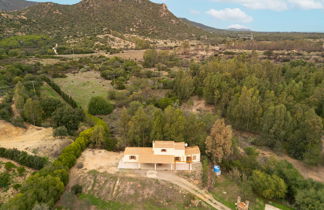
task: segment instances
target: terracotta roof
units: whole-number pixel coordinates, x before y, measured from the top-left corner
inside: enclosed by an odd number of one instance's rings
[[[142,163],[167,163],[169,164],[174,163],[174,156],[170,155],[155,155],[153,153],[151,154],[140,155],[139,158],[139,162]]]
[[[133,155],[148,154],[153,153],[153,151],[151,147],[126,147],[124,153],[126,155]]]
[[[152,148],[148,147],[127,147],[125,150],[124,154],[127,155],[138,155],[139,157],[138,162],[141,163],[174,163],[174,156],[170,155],[154,155],[153,150]]]
[[[174,141],[154,141],[154,148],[174,148]]]
[[[200,154],[200,151],[198,146],[194,146],[192,147],[186,147],[185,150],[185,154],[188,155],[196,154]]]
[[[174,144],[174,148],[177,150],[185,150],[185,143],[183,142],[175,142]]]

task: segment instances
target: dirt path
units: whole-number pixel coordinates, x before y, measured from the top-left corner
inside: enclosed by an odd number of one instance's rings
[[[80,58],[94,56],[98,56],[113,57],[120,57],[124,59],[128,59],[142,61],[143,59],[144,54],[145,50],[126,50],[122,52],[114,54],[107,54],[103,52],[99,52],[88,54],[74,54],[60,55],[56,55],[56,57],[69,58]]]
[[[199,188],[195,185],[180,177],[170,172],[158,171],[147,171],[146,176],[150,178],[153,178],[163,180],[171,183],[174,184],[187,191],[199,198],[211,206],[216,209],[223,210],[227,210],[231,209],[227,207],[213,198],[213,196],[206,191]]]

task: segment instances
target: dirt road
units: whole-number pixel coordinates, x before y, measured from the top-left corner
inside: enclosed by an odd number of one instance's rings
[[[228,210],[231,209],[227,207],[213,198],[213,196],[206,191],[199,188],[195,185],[180,177],[176,175],[171,172],[165,171],[147,171],[146,176],[150,178],[153,178],[163,180],[172,183],[189,192],[197,197],[211,206],[216,209],[223,210]]]

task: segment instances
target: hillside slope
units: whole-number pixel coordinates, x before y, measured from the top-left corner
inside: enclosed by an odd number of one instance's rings
[[[84,0],[79,3],[74,5],[62,5],[51,3],[41,3],[17,12],[9,13],[15,17],[6,18],[0,22],[7,23],[6,27],[12,28],[9,31],[23,32],[28,34],[33,33],[46,33],[46,34],[66,37],[67,36],[79,36],[108,33],[114,31],[157,38],[177,38],[181,39],[188,38],[197,38],[203,35],[208,35],[208,32],[202,30],[175,17],[167,8],[165,4],[156,4],[146,0]],[[10,18],[15,20],[16,25],[8,24]],[[16,26],[19,25],[19,30]]]
[[[23,0],[0,0],[0,11],[7,11],[20,10],[35,4],[37,4],[36,2],[32,2]]]

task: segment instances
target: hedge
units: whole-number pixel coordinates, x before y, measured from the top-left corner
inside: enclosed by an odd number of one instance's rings
[[[45,166],[48,162],[47,158],[37,156],[33,155],[29,155],[28,153],[24,151],[20,151],[16,149],[8,149],[0,147],[0,157],[1,157],[12,160],[24,166],[38,170],[39,170]]]
[[[61,88],[53,81],[47,77],[45,76],[43,76],[42,79],[54,90],[61,96],[64,100],[65,101],[74,108],[77,108],[78,106],[75,100],[70,96],[61,90]]]

